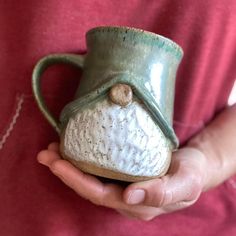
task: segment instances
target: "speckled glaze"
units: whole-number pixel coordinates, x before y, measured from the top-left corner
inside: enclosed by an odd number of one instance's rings
[[[64,138],[62,144],[65,155],[77,161],[86,161],[94,165],[98,165],[103,168],[127,174],[128,175],[147,176],[151,177],[160,175],[166,171],[166,167],[169,166],[170,159],[169,151],[171,147],[171,143],[164,135],[160,129],[153,120],[144,105],[137,100],[135,100],[128,106],[124,108],[118,105],[111,103],[109,99],[105,98],[88,107],[75,115],[74,117],[70,118],[65,130]]]
[[[97,27],[87,32],[86,36],[87,46],[87,52],[85,56],[70,54],[60,54],[50,55],[39,61],[34,70],[32,80],[35,97],[40,109],[53,127],[58,131],[61,137],[61,150],[63,157],[69,160],[84,171],[106,177],[129,181],[135,181],[164,175],[170,163],[171,152],[178,147],[178,140],[172,128],[174,91],[176,72],[183,54],[182,49],[174,42],[162,36],[149,32],[137,29],[125,27]],[[60,121],[56,120],[47,108],[40,90],[40,77],[49,65],[62,62],[75,65],[83,70],[82,79],[74,100],[67,105],[61,113]],[[109,99],[108,92],[118,84],[124,84],[132,87],[133,101],[124,107],[115,104]]]

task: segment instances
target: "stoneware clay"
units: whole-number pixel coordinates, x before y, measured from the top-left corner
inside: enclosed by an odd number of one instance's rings
[[[87,49],[87,55],[61,54],[50,55],[40,60],[34,69],[32,78],[33,90],[36,100],[40,109],[49,122],[59,134],[61,139],[60,149],[62,157],[69,161],[84,172],[108,178],[134,182],[162,176],[166,173],[170,164],[172,151],[178,147],[178,140],[172,128],[174,92],[176,72],[184,52],[176,43],[162,36],[142,30],[126,27],[98,27],[88,31],[86,35]],[[43,72],[51,65],[58,63],[68,63],[78,67],[83,70],[81,81],[74,100],[65,106],[60,115],[60,121],[56,120],[46,106],[40,89],[40,78]]]

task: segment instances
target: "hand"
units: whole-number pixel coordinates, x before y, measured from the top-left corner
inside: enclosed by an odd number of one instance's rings
[[[119,185],[108,183],[103,183],[93,176],[80,171],[67,161],[62,159],[59,154],[59,146],[56,142],[49,145],[47,150],[41,151],[38,155],[38,160],[40,163],[49,167],[51,171],[78,194],[95,204],[115,209],[120,213],[131,218],[135,218],[143,220],[150,220],[161,214],[168,213],[190,206],[196,202],[204,188],[206,179],[205,171],[207,166],[206,159],[203,153],[195,148],[188,147],[180,149],[173,154],[171,165],[167,174],[163,177],[141,182],[131,184],[125,188]]]

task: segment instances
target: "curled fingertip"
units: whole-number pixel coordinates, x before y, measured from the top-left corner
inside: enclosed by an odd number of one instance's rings
[[[37,156],[37,159],[39,163],[44,165],[50,167],[51,164],[56,160],[60,159],[60,156],[56,153],[54,151],[44,150],[40,152],[39,152]]]
[[[49,151],[46,150],[42,150],[44,151],[40,151],[37,156],[37,160],[40,164],[45,165],[47,165],[47,152]]]
[[[59,152],[59,144],[56,142],[52,142],[54,143],[50,143],[48,146],[48,150],[52,151]]]

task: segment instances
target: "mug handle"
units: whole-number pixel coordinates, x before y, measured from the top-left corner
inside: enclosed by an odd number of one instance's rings
[[[84,56],[82,55],[68,54],[53,54],[43,58],[38,62],[34,68],[32,76],[32,85],[33,93],[39,108],[45,117],[55,130],[60,134],[60,124],[59,122],[50,111],[47,106],[41,91],[41,77],[44,71],[50,66],[56,64],[60,64],[64,63],[66,64],[70,64],[77,67],[81,69],[83,69],[84,65]]]

